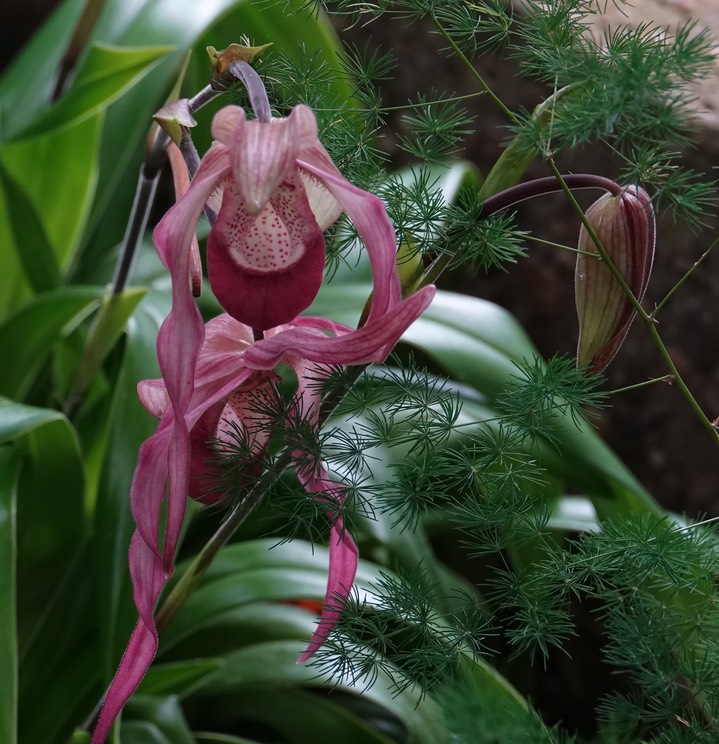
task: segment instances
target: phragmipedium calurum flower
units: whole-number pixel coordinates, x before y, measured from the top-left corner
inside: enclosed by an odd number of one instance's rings
[[[356,365],[384,361],[405,329],[428,307],[435,289],[427,286],[403,301],[395,265],[396,237],[381,199],[352,185],[343,177],[318,139],[316,120],[310,108],[300,104],[285,119],[248,120],[242,107],[229,106],[216,113],[212,128],[214,141],[187,189],[159,223],[154,234],[156,248],[172,279],[172,307],[158,334],[157,351],[162,379],[139,383],[142,404],[160,421],[154,434],[141,446],[131,491],[132,512],[137,526],[130,545],[130,569],[139,619],[107,695],[93,737],[93,744],[102,743],[123,705],[139,684],[156,653],[159,638],[152,613],[172,570],[188,496],[207,503],[213,500],[206,459],[217,456],[210,442],[224,439],[229,429],[252,431],[247,397],[276,385],[278,364],[291,366],[298,380],[297,404],[304,419],[311,427],[319,427],[319,394],[316,381],[329,373],[331,365]],[[329,319],[299,316],[313,301],[321,285],[325,264],[324,232],[344,212],[350,218],[368,253],[373,273],[373,298],[365,324],[356,331]],[[300,483],[326,507],[330,525],[330,562],[326,598],[318,627],[300,662],[319,648],[337,619],[341,598],[350,592],[357,564],[358,549],[343,524],[341,487],[331,481],[322,464],[294,451],[292,457]],[[218,213],[206,243],[209,284],[226,313],[205,325],[193,298],[190,277],[197,275],[193,247],[197,221],[208,205]],[[262,455],[265,443],[259,434],[252,439],[251,455]]]

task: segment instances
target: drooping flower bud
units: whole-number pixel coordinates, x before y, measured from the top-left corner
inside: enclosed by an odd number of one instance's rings
[[[577,260],[575,278],[575,294],[580,330],[576,364],[596,374],[606,368],[621,346],[637,311],[603,260],[579,253]],[[587,210],[586,215],[603,247],[636,298],[641,301],[646,291],[653,261],[655,244],[655,219],[648,194],[641,188],[630,187],[619,195],[605,194]],[[583,225],[579,239],[579,250],[599,255],[595,244]]]

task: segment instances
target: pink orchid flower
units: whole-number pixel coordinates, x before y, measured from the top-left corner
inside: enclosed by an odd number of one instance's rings
[[[107,694],[91,742],[102,743],[121,709],[138,685],[156,654],[159,639],[152,612],[164,586],[171,575],[188,495],[207,501],[202,491],[208,439],[221,438],[230,421],[247,427],[246,398],[253,390],[275,384],[275,367],[284,362],[295,370],[302,413],[312,425],[318,425],[319,392],[308,380],[317,378],[328,365],[355,365],[384,361],[403,332],[430,305],[435,289],[428,286],[402,302],[395,264],[395,235],[381,200],[343,179],[317,138],[314,116],[309,108],[299,105],[288,118],[267,123],[245,121],[243,109],[228,107],[217,114],[212,126],[215,139],[188,190],[158,224],[154,236],[160,257],[172,276],[172,310],[158,333],[157,352],[163,380],[145,381],[138,388],[145,407],[160,419],[157,430],[141,447],[131,490],[131,506],[137,528],[131,540],[129,562],[139,620]],[[374,280],[373,302],[365,325],[357,331],[323,318],[295,317],[313,301],[321,283],[324,266],[323,232],[344,210],[368,249]],[[319,625],[300,661],[307,659],[321,646],[337,619],[341,598],[350,591],[357,564],[357,546],[344,528],[340,511],[331,509],[330,563],[326,597]],[[218,188],[222,189],[222,205],[208,241],[208,262],[211,287],[227,312],[204,326],[191,292],[192,245],[197,219]],[[320,462],[301,465],[295,452],[295,469],[305,488],[329,505],[342,501],[341,489],[330,481]],[[265,444],[258,435],[252,446],[260,452]],[[166,509],[165,528],[161,529],[163,505]]]

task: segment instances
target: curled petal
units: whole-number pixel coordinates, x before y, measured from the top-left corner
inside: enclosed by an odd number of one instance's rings
[[[375,195],[353,186],[341,175],[319,143],[317,146],[302,152],[298,165],[302,170],[316,178],[332,195],[349,217],[366,247],[372,267],[374,289],[372,306],[369,316],[369,321],[385,314],[390,308],[399,303],[401,298],[399,281],[395,268],[396,242],[394,229],[381,199]]]
[[[352,365],[384,361],[402,334],[426,309],[434,296],[435,288],[431,286],[424,288],[401,303],[385,315],[371,320],[359,330],[337,336],[320,336],[315,329],[307,327],[290,328],[270,338],[256,342],[245,353],[245,365],[255,369],[272,369],[282,362],[286,354],[294,354],[306,360],[326,364],[339,364]]]
[[[171,141],[167,149],[172,172],[176,200],[180,199],[189,189],[190,177],[185,161],[178,147]],[[190,276],[193,296],[200,296],[202,284],[202,268],[197,237],[193,235],[191,246]]]
[[[133,536],[130,547],[130,567],[133,580],[135,601],[140,613],[140,617],[105,698],[98,720],[92,735],[92,744],[103,744],[113,723],[125,703],[136,689],[155,656],[158,644],[158,636],[152,616],[153,608],[166,581],[161,563],[136,532]]]
[[[306,649],[299,658],[297,663],[302,663],[308,660],[323,644],[336,624],[353,585],[358,563],[358,549],[350,534],[345,530],[341,519],[337,519],[332,527],[329,546],[329,561],[328,580],[326,594],[320,619],[316,630]]]

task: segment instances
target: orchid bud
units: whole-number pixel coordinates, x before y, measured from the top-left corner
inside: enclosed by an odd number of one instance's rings
[[[634,306],[599,254],[594,242],[583,225],[579,238],[579,248],[583,253],[578,254],[575,277],[575,294],[580,330],[577,354],[577,365],[597,374],[606,368],[621,346],[636,314]],[[642,300],[647,287],[653,261],[655,244],[655,219],[648,194],[641,188],[630,187],[619,195],[605,194],[586,211],[586,216],[608,256],[638,301]],[[596,254],[596,258],[584,253]]]

